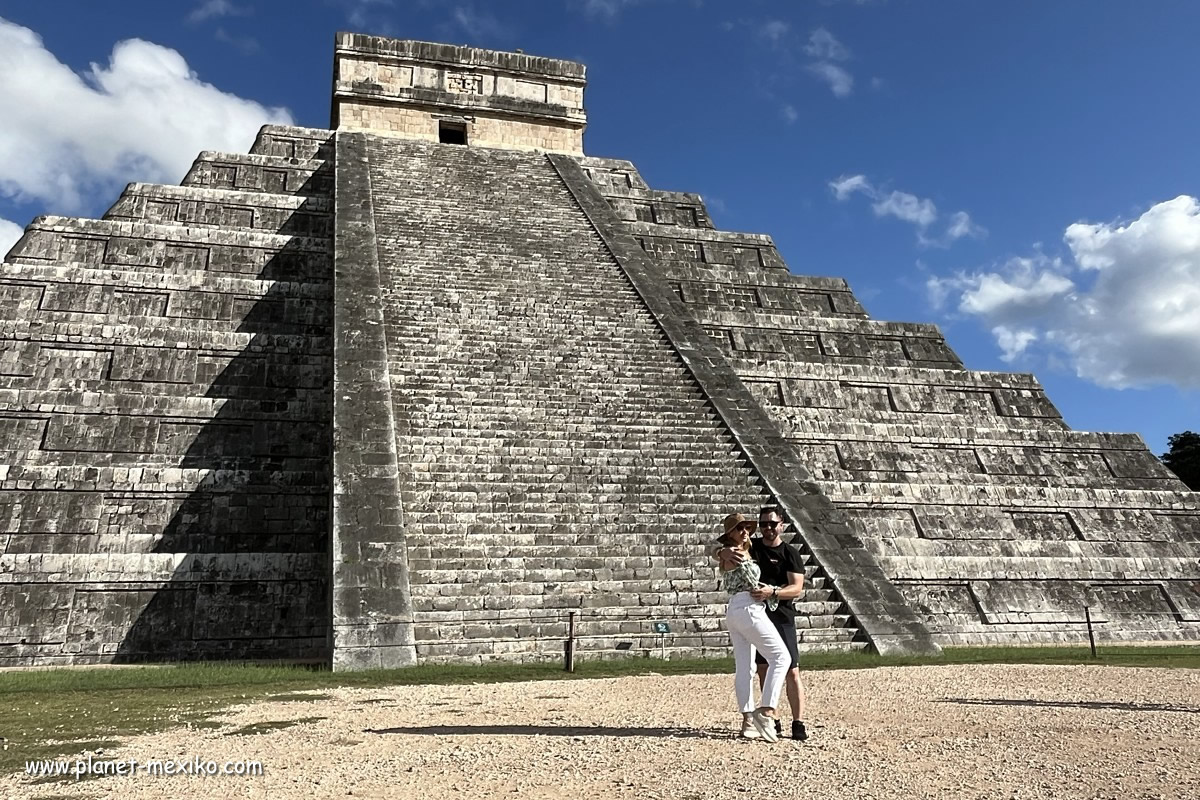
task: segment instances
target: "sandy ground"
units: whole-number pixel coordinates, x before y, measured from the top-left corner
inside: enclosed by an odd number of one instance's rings
[[[810,701],[810,741],[751,742],[737,739],[731,676],[648,677],[516,684],[333,690],[327,700],[258,703],[233,709],[220,730],[181,729],[140,737],[93,758],[259,760],[265,773],[256,777],[139,774],[32,786],[22,775],[0,777],[0,797],[163,798],[479,798],[617,798],[697,800],[712,798],[1169,798],[1200,798],[1200,671],[1018,665],[902,668],[804,673]],[[312,721],[255,735],[229,735],[242,725],[299,719]]]

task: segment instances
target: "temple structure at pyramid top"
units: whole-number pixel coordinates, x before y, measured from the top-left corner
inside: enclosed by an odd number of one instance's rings
[[[1089,621],[1103,641],[1152,642],[1200,640],[1200,501],[1131,434],[1072,431],[1033,375],[970,370],[934,325],[871,319],[844,279],[792,273],[768,234],[717,230],[698,194],[649,187],[632,162],[584,155],[583,65],[521,54],[339,33],[336,42],[331,129],[264,126],[248,153],[201,152],[179,187],[131,183],[101,219],[37,217],[0,267],[0,666],[227,658],[303,661],[350,669],[430,663],[560,659],[570,630],[581,658],[727,655],[724,604],[709,554],[725,514],[776,506],[805,566],[795,633],[800,650],[930,653],[952,645],[1087,642]]]
[[[336,129],[370,131],[434,142],[465,144],[481,147],[582,154],[586,116],[583,105],[586,66],[575,62],[460,46],[339,33],[335,54],[335,76],[331,126]]]

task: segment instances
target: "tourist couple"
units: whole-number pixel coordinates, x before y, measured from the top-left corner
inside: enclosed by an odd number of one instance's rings
[[[722,546],[712,554],[719,561],[722,588],[730,595],[726,620],[735,656],[735,692],[743,718],[741,736],[775,743],[783,732],[775,709],[785,681],[793,718],[791,729],[792,739],[803,740],[808,738],[803,720],[805,698],[799,675],[794,600],[803,593],[804,570],[799,552],[781,539],[785,524],[780,508],[769,506],[761,510],[757,524],[740,513],[730,514],[724,521],[725,533],[716,541]],[[753,674],[755,661],[761,689],[760,703],[756,708],[753,696]],[[761,538],[751,538],[757,527],[762,529]]]

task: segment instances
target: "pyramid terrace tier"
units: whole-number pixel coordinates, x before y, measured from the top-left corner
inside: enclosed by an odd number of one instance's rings
[[[120,551],[94,554],[0,554],[0,608],[4,609],[0,663],[9,666],[136,662],[148,659],[194,660],[263,659],[314,660],[322,655],[328,630],[321,611],[327,589],[323,557],[290,553],[199,554],[175,553],[127,553]]]
[[[1143,446],[1139,438],[1132,436],[1129,449],[1116,449],[1085,434],[1071,437],[1082,442],[1052,445],[1050,437],[1040,437],[1036,445],[1011,440],[992,443],[976,441],[966,445],[932,441],[904,443],[883,439],[830,439],[810,434],[803,438],[790,436],[790,440],[805,456],[809,469],[818,480],[924,484],[957,483],[972,487],[985,485],[1074,486],[1109,488],[1182,489],[1177,477]]]
[[[253,154],[299,160],[322,160],[331,159],[334,154],[334,131],[326,129],[275,125],[265,125],[260,129],[249,152]]]
[[[104,214],[104,219],[192,227],[221,228],[229,230],[253,230],[305,237],[329,237],[332,233],[332,204],[326,197],[274,194],[190,186],[169,186],[135,183],[129,185],[115,204]]]
[[[330,277],[331,245],[327,238],[290,236],[247,231],[243,232],[107,220],[90,220],[56,217],[39,217],[27,228],[22,238],[9,253],[7,260],[17,263],[61,264],[68,262],[80,263],[90,267],[171,272],[177,274],[208,272],[237,276],[291,281],[326,280]]]
[[[329,197],[333,187],[333,165],[329,161],[314,159],[290,158],[271,155],[248,155],[204,151],[197,158],[182,181],[183,186],[289,195],[316,196]]]

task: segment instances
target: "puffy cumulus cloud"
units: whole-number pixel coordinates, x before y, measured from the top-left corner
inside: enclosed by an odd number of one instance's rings
[[[1036,341],[1049,357],[1066,357],[1078,376],[1102,386],[1119,388],[1165,384],[1188,388],[1200,387],[1200,201],[1188,195],[1154,205],[1134,221],[1123,223],[1074,223],[1065,229],[1064,240],[1071,253],[1071,263],[1037,254],[1031,258],[1013,259],[991,271],[959,274],[950,278],[931,278],[927,285],[934,304],[956,294],[958,312],[978,318],[991,329],[1006,356],[1028,351]]]
[[[80,76],[50,53],[35,32],[0,18],[0,107],[6,110],[0,130],[0,193],[51,205],[57,212],[84,209],[90,196],[98,192],[108,193],[128,181],[177,182],[201,149],[245,151],[262,123],[292,124],[291,114],[284,108],[271,108],[220,90],[200,80],[177,51],[135,38],[116,43],[107,66],[93,64]]]
[[[980,316],[1009,330],[1017,323],[1024,324],[1046,312],[1051,305],[1075,288],[1075,283],[1064,275],[1068,269],[1060,259],[1051,259],[1039,252],[1032,257],[1012,258],[993,272],[961,272],[950,278],[930,277],[926,285],[932,303],[940,307],[948,297],[955,295],[959,297],[958,309],[961,313]]]
[[[0,219],[0,259],[2,259],[21,236],[23,232],[23,228],[15,223],[5,219]]]
[[[838,202],[847,201],[853,194],[863,194],[872,201],[872,209],[877,217],[890,216],[912,224],[917,227],[917,238],[919,243],[926,246],[945,247],[964,236],[979,237],[986,235],[986,229],[973,222],[967,212],[961,211],[953,213],[943,235],[929,235],[929,229],[940,218],[934,201],[905,192],[895,190],[888,192],[876,186],[864,175],[844,175],[827,183]]]

